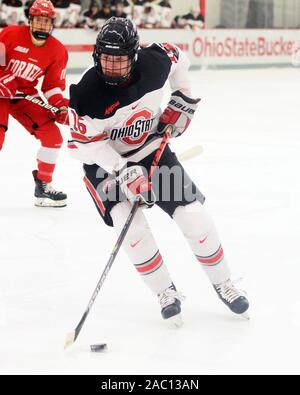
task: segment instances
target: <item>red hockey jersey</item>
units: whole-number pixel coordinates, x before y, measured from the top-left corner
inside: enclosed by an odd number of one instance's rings
[[[66,84],[65,78],[66,76],[66,67],[68,59],[68,54],[66,49],[61,42],[52,36],[49,37],[43,47],[35,47],[31,40],[30,31],[28,26],[10,26],[3,29],[0,34],[0,43],[3,43],[5,47],[5,66],[0,67],[0,70],[7,70],[15,75],[18,85],[18,91],[26,94],[35,95],[37,92],[36,86],[40,78],[44,77],[41,89],[48,101],[53,95],[61,94],[65,90]],[[3,51],[3,45],[1,47]]]

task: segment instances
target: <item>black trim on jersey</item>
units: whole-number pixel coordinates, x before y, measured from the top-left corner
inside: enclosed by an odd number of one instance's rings
[[[125,107],[139,100],[148,93],[163,87],[169,76],[172,63],[166,52],[158,44],[154,44],[149,47],[138,50],[138,58],[135,70],[134,78],[134,82],[128,86],[120,87],[116,87],[107,84],[99,77],[94,68],[88,70],[77,85],[73,84],[70,87],[70,107],[74,109],[79,116],[83,116],[87,115],[93,119],[106,119],[112,117],[118,109]]]
[[[141,150],[143,147],[143,149],[149,144],[153,142],[155,140],[160,139],[163,137],[159,134],[153,134],[149,136],[148,137],[144,143],[143,143],[142,147],[139,147],[135,149],[120,155],[123,156],[121,157],[125,158],[129,157],[135,154]]]
[[[66,141],[69,143],[76,143],[85,145],[88,144],[95,142],[96,141],[81,141],[73,139],[71,140]],[[101,141],[105,141],[109,139],[107,138],[106,138],[102,140],[98,140]]]

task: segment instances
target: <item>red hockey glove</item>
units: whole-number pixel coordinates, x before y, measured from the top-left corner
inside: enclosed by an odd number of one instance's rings
[[[60,109],[60,111],[55,114],[55,121],[61,124],[65,125],[69,125],[69,118],[68,113],[69,99],[64,98],[60,95],[55,95],[51,97],[50,97],[48,101],[49,104],[56,107]]]
[[[12,98],[16,95],[17,87],[17,83],[15,78],[14,75],[8,72],[0,72],[0,97],[7,98]]]
[[[55,121],[61,124],[65,125],[69,125],[69,122],[68,109],[65,109],[64,107],[59,109],[61,110],[55,114]]]
[[[69,104],[69,99],[64,98],[59,94],[51,96],[48,100],[48,103],[53,106],[60,108],[63,107],[68,108]]]
[[[157,130],[159,134],[163,134],[167,124],[173,125],[173,130],[170,137],[177,137],[181,135],[186,130],[190,123],[192,119],[197,108],[197,105],[200,99],[193,99],[186,96],[181,92],[177,90],[178,91],[173,92],[167,108],[164,111],[160,117],[158,127],[157,125]]]
[[[155,204],[156,198],[154,193],[151,188],[151,185],[145,176],[141,167],[133,163],[128,163],[126,168],[120,171],[116,178],[124,194],[125,194],[129,201],[133,201],[138,196],[140,200],[141,205],[145,205],[151,207]]]

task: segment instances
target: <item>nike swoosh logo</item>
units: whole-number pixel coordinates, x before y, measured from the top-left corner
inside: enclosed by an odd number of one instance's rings
[[[208,234],[204,239],[200,240],[199,241],[200,244],[204,243],[208,237]]]
[[[129,245],[133,248],[141,241],[141,240],[141,239],[136,242]]]
[[[132,106],[132,110],[136,109],[139,104],[138,102],[136,105]]]

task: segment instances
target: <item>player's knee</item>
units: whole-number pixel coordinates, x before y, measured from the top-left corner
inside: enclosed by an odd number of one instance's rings
[[[62,146],[63,140],[61,133],[58,127],[54,124],[52,124],[48,129],[44,131],[40,131],[36,133],[37,138],[41,141],[42,146],[49,148],[59,148]]]
[[[198,200],[185,206],[181,206],[177,207],[174,213],[173,218],[182,231],[186,237],[192,238],[196,235],[199,236],[199,229],[202,233],[208,233],[213,226],[213,221],[210,215],[205,208]]]
[[[126,236],[126,241],[130,243],[134,242],[138,238],[142,238],[149,230],[149,226],[145,217],[141,209],[136,212],[136,213],[134,218],[130,226]],[[113,220],[114,226],[118,234],[121,232],[127,219],[129,214],[132,207],[128,202],[123,202],[118,204],[113,208],[111,212],[111,216]]]

